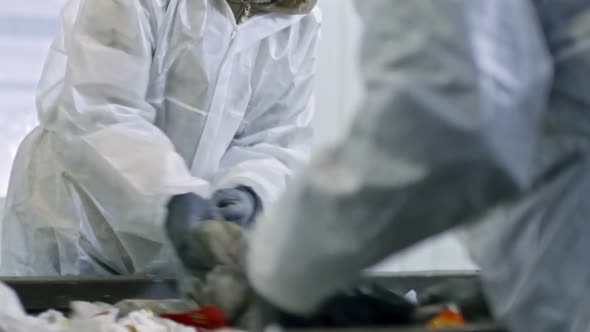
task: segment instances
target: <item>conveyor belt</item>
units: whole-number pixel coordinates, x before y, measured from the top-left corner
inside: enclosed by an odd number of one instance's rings
[[[82,301],[93,302],[98,301],[112,304],[125,299],[169,299],[177,297],[174,281],[149,277],[38,277],[34,278],[0,278],[4,282],[16,290],[26,308],[32,311],[43,310],[51,308],[56,309],[67,309],[70,301]],[[367,277],[397,292],[406,292],[411,290],[419,291],[429,286],[447,279],[455,279],[476,278],[477,274],[473,272],[434,272],[417,274],[400,273],[396,274],[372,274]]]
[[[429,330],[422,328],[407,328],[393,327],[391,328],[367,328],[345,329],[328,329],[330,330],[322,329],[296,330],[288,330],[284,332],[433,332],[436,330]],[[468,327],[461,329],[447,329],[443,332],[507,332],[492,324],[488,324],[486,325],[476,325]]]
[[[174,280],[155,279],[150,277],[65,277],[47,278],[41,277],[39,278],[0,278],[4,282],[14,289],[20,297],[21,301],[28,312],[35,313],[51,309],[67,312],[71,301],[102,302],[112,304],[127,299],[141,299],[152,300],[177,298]]]
[[[143,299],[147,300],[170,299],[176,298],[177,294],[174,281],[149,277],[67,277],[41,278],[0,278],[0,280],[15,289],[27,311],[31,313],[38,313],[50,309],[68,312],[70,301],[104,302],[112,304],[127,299]],[[368,278],[393,290],[404,292],[411,290],[419,291],[433,284],[449,279],[457,279],[476,278],[477,274],[473,272],[456,273],[432,272],[434,273],[408,274],[371,274]],[[370,328],[364,329],[330,330],[316,329],[300,331],[293,330],[285,332],[419,332],[426,331],[422,328]],[[493,324],[470,327],[458,330],[444,330],[448,332],[505,332]]]

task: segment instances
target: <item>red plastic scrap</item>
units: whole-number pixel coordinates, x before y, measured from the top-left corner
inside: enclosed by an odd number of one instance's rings
[[[102,316],[107,316],[111,313],[108,311],[105,311],[98,313],[93,316],[92,317],[92,318],[96,318]]]
[[[450,309],[446,309],[428,323],[428,328],[433,329],[450,328],[465,327],[465,320],[463,316],[460,312]]]
[[[213,306],[205,306],[198,310],[184,313],[174,314],[165,314],[160,316],[163,318],[169,319],[177,323],[187,326],[210,330],[220,329],[230,326],[223,312],[220,308]]]

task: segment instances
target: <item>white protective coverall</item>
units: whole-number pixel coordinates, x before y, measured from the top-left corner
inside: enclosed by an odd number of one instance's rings
[[[271,302],[293,313],[309,313],[334,292],[343,288],[360,275],[361,270],[418,241],[466,221],[481,220],[468,233],[468,244],[482,271],[487,294],[497,316],[514,332],[571,332],[590,331],[590,268],[587,262],[590,249],[590,35],[590,3],[586,0],[360,0],[357,4],[366,22],[362,59],[368,95],[346,140],[314,161],[300,183],[253,230],[248,272],[256,290]]]
[[[63,32],[53,44],[39,87],[38,98],[39,126],[22,142],[13,168],[2,226],[2,257],[0,275],[51,275],[173,273],[173,256],[162,228],[166,211],[165,206],[171,195],[193,192],[206,197],[214,190],[241,185],[251,187],[268,207],[283,190],[292,173],[305,162],[310,144],[313,109],[312,87],[321,16],[318,9],[303,15],[259,14],[239,26],[226,0],[70,0],[62,13]]]

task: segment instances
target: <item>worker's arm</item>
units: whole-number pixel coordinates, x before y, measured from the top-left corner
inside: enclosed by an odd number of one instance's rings
[[[302,168],[309,157],[312,135],[311,123],[314,112],[314,100],[313,93],[316,70],[319,41],[320,15],[316,9],[287,33],[282,32],[292,45],[282,54],[272,54],[272,50],[264,45],[260,47],[259,56],[263,59],[271,57],[276,59],[272,65],[275,70],[263,69],[257,63],[254,71],[253,90],[254,97],[246,113],[242,126],[221,161],[220,170],[216,175],[213,184],[219,189],[243,186],[250,188],[259,198],[263,207],[270,206],[284,190],[288,182],[290,182],[296,170]],[[264,96],[275,95],[272,99],[255,98],[260,89]],[[275,82],[272,86],[265,82]]]
[[[362,51],[362,64],[368,94],[346,141],[318,157],[301,181],[273,211],[257,225],[251,240],[252,250],[249,261],[250,277],[257,291],[274,304],[294,313],[308,313],[330,294],[344,287],[365,268],[421,240],[472,219],[490,207],[530,187],[534,171],[533,158],[550,75],[549,61],[532,7],[528,0],[473,1],[469,0],[376,0],[371,2],[359,1],[359,7],[366,19]]]
[[[142,199],[156,199],[150,203],[162,205],[170,195],[192,191],[207,186],[205,182],[191,176],[184,161],[166,135],[154,125],[156,111],[147,100],[152,67],[152,58],[157,36],[158,19],[163,15],[163,9],[156,6],[154,1],[132,0],[70,0],[65,8],[62,17],[62,37],[55,42],[43,76],[39,101],[41,125],[54,135],[56,148],[67,177],[90,195],[100,200],[99,204],[113,212],[122,208],[119,204],[139,204],[124,208],[140,211]],[[57,108],[59,112],[45,112]],[[65,76],[60,75],[60,70],[65,70]]]

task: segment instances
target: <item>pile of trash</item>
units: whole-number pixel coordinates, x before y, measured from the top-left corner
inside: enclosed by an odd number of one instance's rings
[[[191,316],[183,315],[173,315],[169,318],[165,318],[150,309],[130,310],[136,304],[130,303],[115,306],[102,303],[71,302],[71,314],[68,318],[61,312],[51,310],[36,316],[31,316],[27,314],[15,292],[7,286],[0,282],[0,302],[2,306],[0,310],[0,331],[19,332],[28,332],[32,331],[41,332],[167,332],[197,332],[198,328],[182,324],[182,320],[193,319],[199,324],[207,324],[203,319],[210,319],[217,316],[203,310],[208,308],[201,308],[199,312],[209,314],[202,317],[196,310]],[[222,320],[209,322],[219,326],[224,326],[223,316],[216,317]],[[178,308],[183,306],[180,302]]]
[[[127,300],[114,304],[79,302],[71,302],[69,317],[53,309],[36,316],[28,315],[15,292],[4,284],[0,283],[0,332],[23,332],[27,331],[46,332],[175,332],[238,331],[235,326],[244,328],[254,326],[245,323],[256,317],[256,310],[250,305],[245,307],[252,310],[239,310],[243,305],[237,306],[235,301],[226,301],[225,296],[215,297],[216,292],[203,292],[217,303],[199,306],[196,301],[188,299],[164,300]],[[417,294],[412,291],[404,296],[371,282],[361,282],[354,287],[331,298],[312,316],[298,317],[280,312],[274,312],[276,321],[286,326],[302,328],[346,328],[378,326],[414,326],[427,327],[432,329],[461,328],[471,323],[491,321],[491,314],[483,295],[480,282],[475,281],[452,281],[433,286]],[[235,290],[234,280],[223,274],[215,278],[214,289]],[[241,317],[237,321],[231,317]]]

